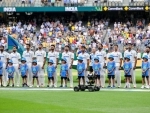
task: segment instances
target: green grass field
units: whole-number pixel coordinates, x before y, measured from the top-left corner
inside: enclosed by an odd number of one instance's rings
[[[150,91],[146,90],[138,91],[135,89],[120,91],[115,90],[113,89],[102,89],[101,91],[97,92],[75,92],[72,90],[67,91],[65,90],[40,90],[44,88],[39,88],[39,90],[34,90],[34,88],[16,88],[16,90],[13,90],[13,88],[0,88],[0,113],[149,113],[150,111],[150,105],[149,101],[150,99],[149,95]],[[136,70],[136,76],[138,84],[138,88],[140,88],[141,84],[141,70]],[[76,70],[73,70],[74,79],[74,83],[77,84],[77,79]],[[122,73],[122,81],[124,81],[123,72]],[[59,79],[58,83],[60,83],[60,79],[58,78]],[[31,89],[32,90],[27,90],[27,89]],[[107,82],[106,85],[107,87]]]
[[[150,109],[149,98],[149,93],[147,92],[108,92],[104,91],[89,93],[91,92],[80,92],[76,93],[72,91],[0,91],[0,113],[149,113]]]

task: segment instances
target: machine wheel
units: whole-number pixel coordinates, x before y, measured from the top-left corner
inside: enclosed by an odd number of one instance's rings
[[[94,87],[88,87],[89,92],[93,92],[94,91]]]
[[[77,87],[74,87],[74,91],[77,92],[79,91],[79,87],[75,86]]]
[[[96,86],[94,88],[95,91],[99,91],[100,89],[100,87]]]
[[[80,86],[80,90],[83,91],[85,91],[85,86]]]

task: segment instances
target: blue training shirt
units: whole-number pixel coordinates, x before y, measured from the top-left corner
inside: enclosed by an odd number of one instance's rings
[[[125,75],[131,75],[132,63],[130,62],[124,62],[123,66],[124,72],[125,70]],[[129,70],[130,70],[130,71],[129,72]]]
[[[67,77],[68,65],[66,64],[62,64],[60,70],[61,68],[60,76],[63,77]]]
[[[83,63],[78,63],[77,66],[78,76],[84,76],[85,64],[86,63],[81,62]]]
[[[14,76],[13,75],[15,71],[15,70],[14,66],[10,66],[8,65],[7,69],[8,75]]]
[[[95,75],[100,75],[100,71],[101,67],[100,63],[94,63],[92,67]]]
[[[142,62],[142,68],[141,66],[142,70],[142,76],[149,76],[149,62]],[[143,72],[144,71],[146,72]]]
[[[33,75],[34,75],[38,76],[36,75],[39,71],[39,67],[36,65],[35,67],[34,65],[31,67]]]
[[[21,64],[20,67],[21,76],[25,76],[26,75],[27,77],[26,73],[27,75],[28,68],[27,64]]]
[[[2,75],[3,71],[3,63],[0,59],[0,75]]]
[[[52,64],[52,66],[48,65],[47,69],[47,73],[48,77],[53,77],[53,76],[55,72],[55,68]]]
[[[115,62],[113,61],[108,61],[107,65],[108,75],[115,75],[115,67],[116,69]]]

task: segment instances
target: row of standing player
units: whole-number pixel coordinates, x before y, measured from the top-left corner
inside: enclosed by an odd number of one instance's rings
[[[115,76],[116,64],[114,60],[114,56],[112,55],[111,55],[108,57],[109,61],[107,63],[108,83],[108,85],[109,83],[108,88],[114,88],[115,86],[115,79],[114,81]],[[146,55],[143,56],[142,67],[141,65],[142,71],[142,87],[140,88],[149,88],[149,73],[150,63],[148,61],[148,56]],[[124,61],[123,67],[125,79],[125,88],[130,88],[131,78],[132,62],[130,61],[130,57],[129,55],[125,57],[124,56],[125,63]],[[99,57],[97,56],[95,57],[94,58],[94,63],[93,63],[91,68],[92,68],[95,79],[95,85],[99,87],[101,87],[101,83],[100,78],[101,74],[100,71],[101,73],[101,68],[102,68],[100,63],[99,62]],[[85,84],[84,75],[85,65],[83,61],[83,58],[82,57],[78,57],[78,62],[77,67],[79,83],[77,84],[82,85],[80,84],[82,81],[84,86]],[[111,82],[112,80],[112,84]],[[147,86],[144,86],[145,85]]]
[[[20,72],[22,79],[22,84],[23,88],[25,86],[27,87],[28,86],[27,83],[27,77],[29,68],[27,64],[26,65],[26,60],[27,59],[23,58],[21,60],[20,68]],[[48,83],[47,87],[50,87],[51,84],[51,87],[54,87],[54,74],[56,70],[54,65],[52,64],[54,64],[53,60],[49,60],[48,62],[47,71],[48,79]],[[60,61],[62,61],[60,74],[61,78],[61,86],[59,87],[63,87],[63,80],[65,81],[65,85],[64,87],[67,87],[68,70],[68,65],[65,63],[67,62],[66,58],[62,58],[62,60]],[[33,59],[31,68],[32,76],[32,85],[29,87],[33,87],[34,86],[34,82],[36,78],[37,83],[37,87],[39,87],[39,65],[38,67],[37,62],[38,61],[34,60]],[[12,87],[14,87],[14,77],[15,67],[13,66],[13,62],[14,61],[10,60],[8,62],[7,70],[6,68],[8,75],[8,82],[7,87],[10,86],[10,82],[12,82]],[[2,73],[3,63],[4,62],[0,61],[0,76],[2,76]],[[51,82],[52,80],[52,84]],[[1,82],[2,84],[2,81]]]
[[[39,84],[40,86],[44,86],[44,68],[46,60],[46,52],[42,49],[42,45],[39,45],[39,46],[38,50],[37,50],[34,55],[34,52],[30,50],[30,46],[28,43],[26,47],[27,50],[23,52],[23,56],[26,60],[26,62],[29,67],[27,79],[28,78],[27,82],[29,86],[32,86],[32,73],[31,69],[32,63],[33,58],[35,57],[37,61],[37,65],[39,66]],[[100,60],[99,61],[100,65],[101,63],[101,69],[100,73],[101,73],[100,79],[101,83],[101,87],[104,87],[105,85],[105,69],[107,61],[107,59],[106,61],[107,56],[105,51],[103,51],[103,45],[101,44],[98,45],[98,49],[97,51],[93,51],[90,55],[86,52],[86,48],[83,44],[81,47],[81,49],[78,53],[78,57],[82,57],[85,64],[85,69],[84,73],[85,77],[85,81],[88,81],[87,77],[88,73],[88,68],[90,64],[90,60],[91,62],[91,67],[94,60],[92,59],[96,56],[98,56]],[[20,68],[19,61],[20,57],[21,58],[20,54],[16,52],[17,48],[15,47],[13,48],[13,52],[8,55],[9,54],[2,49],[4,49],[2,45],[0,48],[1,53],[0,51],[1,60],[3,61],[3,72],[4,78],[3,80],[6,85],[7,77],[8,79],[6,72],[5,67],[6,69],[7,61],[8,59],[12,59],[14,67],[15,67],[15,77],[17,81],[14,83],[18,86],[19,86],[20,78],[19,80],[20,77],[18,68]],[[111,53],[114,57],[114,62],[116,63],[115,76],[115,77],[117,81],[117,87],[121,87],[121,80],[120,69],[122,65],[122,54],[118,51],[118,47],[116,44],[114,47],[114,51]],[[132,46],[133,45],[129,44],[128,48],[129,49],[124,52],[124,56],[130,56],[130,60],[132,64],[131,76],[132,82],[134,87],[136,87],[135,76],[135,70],[137,59],[136,51],[132,50]],[[65,50],[62,54],[62,57],[66,58],[68,66],[68,76],[70,80],[70,87],[73,87],[73,82],[72,71],[71,71],[73,63],[74,53],[70,52],[69,50],[69,46],[65,46]],[[58,52],[55,51],[55,46],[51,44],[51,48],[48,54],[47,58],[53,60],[53,64],[55,68],[56,70],[57,68],[59,55]],[[57,87],[57,75],[55,70],[54,77],[54,87]]]
[[[109,60],[107,63],[107,67],[109,83],[108,89],[109,88],[111,87],[111,79],[112,81],[113,89],[115,86],[114,82],[116,65],[114,61],[114,56],[112,55],[108,56]],[[130,61],[130,56],[126,56],[125,59],[125,61],[123,65],[124,73],[126,80],[126,87],[130,88],[131,76],[132,63]],[[95,84],[96,85],[100,87],[101,87],[100,79],[100,75],[101,65],[99,62],[99,57],[95,57],[94,60],[94,64],[93,62],[92,68],[94,72],[94,76],[96,77]],[[59,87],[63,87],[63,79],[65,82],[65,87],[67,87],[68,69],[67,61],[66,58],[62,58],[61,71],[60,70],[61,82],[61,86]],[[48,81],[48,88],[51,84],[51,87],[54,87],[54,74],[56,70],[55,69],[53,60],[49,60],[48,63],[47,69]],[[78,62],[77,67],[79,83],[79,86],[82,80],[83,84],[84,86],[85,84],[84,72],[85,70],[85,64],[82,57],[78,57]],[[148,78],[149,80],[148,72],[149,66],[148,57],[146,54],[143,58],[142,67],[142,78],[143,78],[142,82],[143,86],[140,88],[144,88],[144,82],[146,78],[148,84],[149,84]],[[27,86],[27,79],[28,67],[26,63],[26,59],[22,57],[21,61],[20,70],[23,82],[23,86]],[[39,87],[39,83],[38,76],[39,68],[36,60],[33,60],[31,68],[32,70],[33,80],[31,88],[34,84],[34,79],[38,80],[37,81],[37,87]],[[14,81],[13,81],[15,69],[13,65],[13,64],[12,60],[9,60],[7,69],[9,81],[7,86],[9,86],[11,80],[12,82],[12,83],[14,87]],[[2,60],[0,63],[0,75],[2,75]],[[149,87],[147,84],[146,88],[150,88]]]
[[[38,48],[38,49],[34,54],[34,52],[30,50],[30,44],[27,44],[26,47],[26,51],[24,51],[22,57],[26,59],[26,64],[28,68],[28,71],[26,75],[27,77],[28,78],[22,81],[26,82],[27,80],[27,85],[32,87],[33,83],[32,78],[33,77],[32,66],[33,62],[31,61],[35,61],[35,58],[38,68],[38,83],[40,87],[44,87],[45,85],[44,67],[46,62],[46,52],[42,49],[43,47],[41,43]],[[9,78],[9,74],[7,71],[7,69],[9,65],[9,60],[11,60],[13,64],[14,70],[14,74],[13,72],[14,78],[14,85],[19,87],[20,83],[20,78],[21,66],[22,62],[20,62],[21,58],[21,56],[17,51],[17,47],[15,47],[14,45],[13,50],[10,54],[5,51],[4,52],[4,48],[1,44],[0,49],[0,57],[2,62],[1,73],[2,73],[0,79],[1,79],[0,84],[2,86],[7,86],[8,78]],[[74,53],[70,52],[69,51],[69,46],[67,46],[66,45],[65,50],[62,54],[62,58],[63,56],[65,58],[68,65],[68,77],[70,80],[70,87],[73,87],[73,80],[72,73],[71,71],[74,57]],[[47,58],[50,60],[50,58],[53,62],[53,64],[55,68],[56,70],[57,68],[59,56],[59,53],[55,51],[55,46],[53,45],[51,45],[51,48],[48,54]],[[54,87],[57,87],[57,75],[55,70],[54,77]]]

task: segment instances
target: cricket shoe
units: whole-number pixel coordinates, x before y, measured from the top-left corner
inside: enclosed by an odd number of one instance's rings
[[[141,89],[144,89],[144,85],[142,85]]]
[[[149,85],[147,85],[146,88],[149,89]]]

